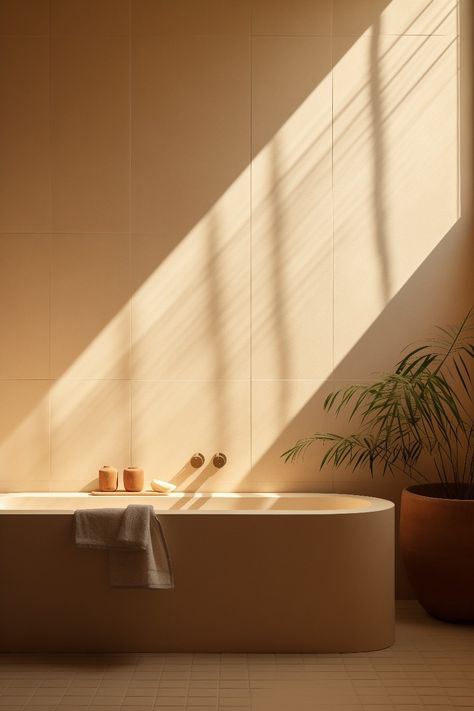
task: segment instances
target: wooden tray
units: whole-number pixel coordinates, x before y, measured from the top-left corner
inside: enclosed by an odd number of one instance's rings
[[[123,490],[117,490],[113,492],[109,492],[98,490],[92,490],[89,494],[96,496],[166,496],[170,493],[164,492],[157,492],[153,490],[145,490],[138,492],[131,492]]]

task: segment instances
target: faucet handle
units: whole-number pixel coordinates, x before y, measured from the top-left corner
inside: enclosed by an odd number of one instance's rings
[[[225,466],[227,459],[226,455],[220,452],[215,454],[212,461],[214,466],[217,468],[221,468]]]
[[[205,462],[205,458],[203,454],[199,452],[193,454],[190,460],[191,466],[194,468],[200,468]]]

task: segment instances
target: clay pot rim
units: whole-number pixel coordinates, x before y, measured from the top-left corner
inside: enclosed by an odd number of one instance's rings
[[[451,502],[455,503],[459,502],[466,503],[470,503],[474,504],[474,497],[466,499],[455,498],[442,496],[435,496],[416,491],[416,489],[421,489],[427,487],[439,487],[440,490],[442,490],[444,485],[440,483],[434,482],[433,483],[419,484],[411,485],[404,488],[404,492],[406,492],[413,496],[416,496],[423,499],[429,499],[435,501]]]

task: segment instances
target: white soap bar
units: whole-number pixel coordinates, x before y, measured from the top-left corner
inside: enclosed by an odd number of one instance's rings
[[[172,483],[156,479],[151,481],[151,487],[154,491],[162,493],[170,493],[176,489],[176,485],[172,484]]]

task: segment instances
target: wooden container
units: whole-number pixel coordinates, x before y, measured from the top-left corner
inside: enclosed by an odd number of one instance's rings
[[[134,492],[138,492],[142,490],[144,486],[144,472],[143,468],[130,466],[124,469],[123,473],[123,477],[124,487],[126,491]]]
[[[118,475],[117,470],[113,467],[109,465],[104,465],[99,471],[99,490],[105,492],[113,492],[117,490],[118,484]]]

